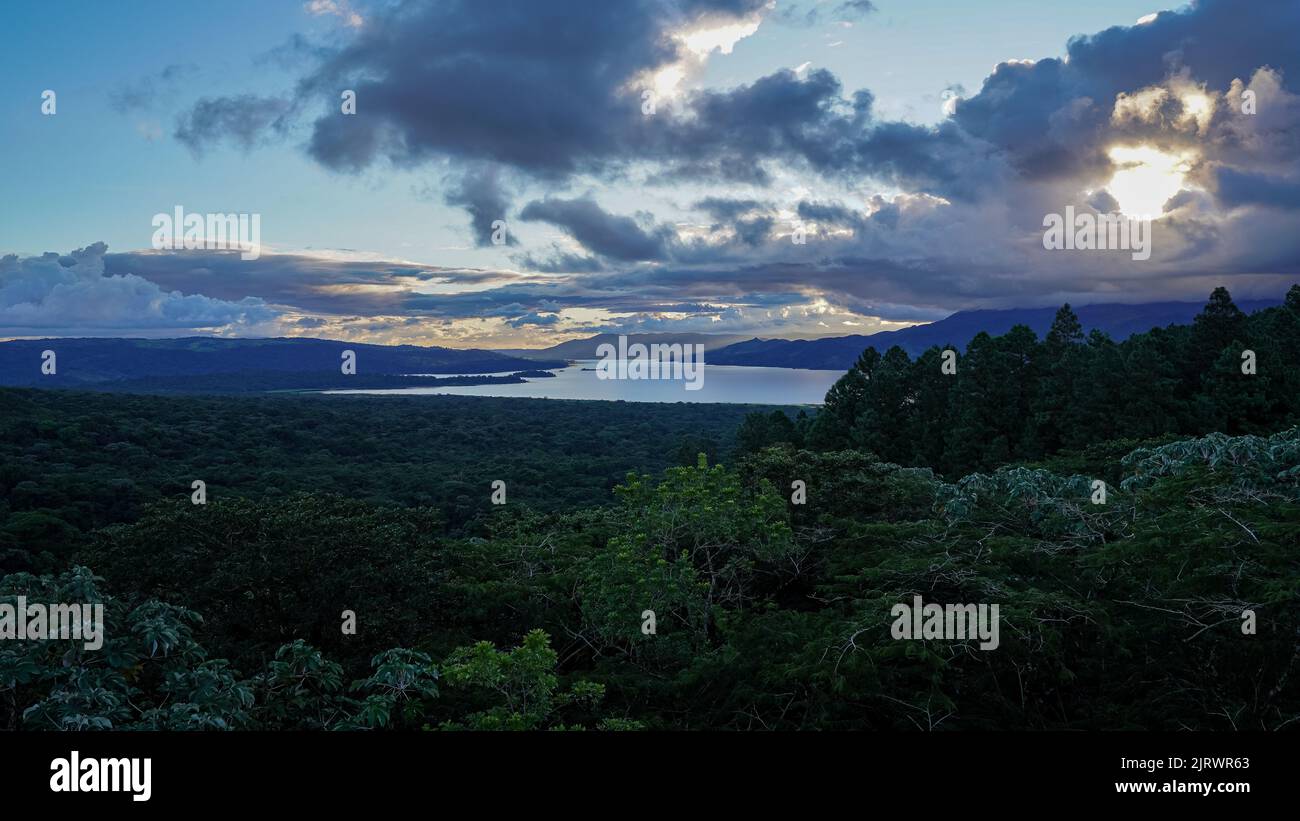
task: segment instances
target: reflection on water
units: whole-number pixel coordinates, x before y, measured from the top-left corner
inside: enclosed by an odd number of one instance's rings
[[[525,383],[470,386],[334,391],[325,393],[389,395],[440,394],[479,396],[632,401],[637,402],[689,402],[785,405],[821,404],[827,391],[843,373],[838,371],[739,366],[704,365],[703,386],[697,390],[686,390],[686,381],[665,379],[655,380],[600,380],[594,368],[596,362],[590,361],[551,371],[557,375],[551,378],[528,379]]]

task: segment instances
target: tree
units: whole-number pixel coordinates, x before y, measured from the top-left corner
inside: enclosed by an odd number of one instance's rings
[[[1219,357],[1223,350],[1237,340],[1248,345],[1250,341],[1247,329],[1247,317],[1233,302],[1227,289],[1221,286],[1214,289],[1206,306],[1194,319],[1189,357],[1190,365],[1198,374],[1207,371]]]
[[[1242,369],[1244,344],[1234,342],[1225,348],[1212,367],[1203,377],[1204,392],[1213,413],[1212,427],[1226,433],[1259,433],[1268,431],[1269,386],[1270,375],[1266,373],[1243,374]]]
[[[1084,330],[1077,316],[1066,302],[1057,312],[1044,342],[1049,352],[1055,352],[1073,345],[1083,344],[1085,340]]]
[[[392,508],[332,495],[297,494],[278,500],[215,499],[200,507],[184,499],[151,507],[137,523],[105,529],[85,557],[119,590],[163,600],[179,598],[204,615],[218,640],[210,649],[246,669],[260,666],[282,643],[300,638],[350,663],[361,664],[386,647],[412,644],[424,620],[439,609],[436,584],[439,514],[427,508]],[[363,628],[354,638],[342,636],[339,615],[345,609],[363,610]]]
[[[952,399],[955,377],[942,373],[942,348],[933,346],[916,359],[911,368],[910,381],[913,387],[912,394],[910,435],[912,443],[911,457],[905,464],[939,467],[945,462],[945,442],[951,416]]]
[[[767,413],[758,411],[747,414],[737,433],[737,450],[741,453],[755,453],[767,447],[782,443],[798,446],[801,442],[802,438],[795,425],[783,411],[778,409]],[[689,464],[695,464],[693,458]]]
[[[580,725],[562,723],[561,716],[563,712],[591,714],[604,698],[606,688],[597,682],[579,681],[567,688],[560,689],[560,680],[556,671],[558,658],[545,631],[534,629],[527,633],[518,647],[503,651],[486,641],[455,650],[442,664],[448,688],[467,691],[489,706],[470,713],[460,721],[444,723],[443,729],[503,730],[581,729]],[[640,723],[607,719],[596,725],[602,729],[637,729]]]
[[[876,453],[887,461],[906,462],[914,450],[911,417],[914,395],[911,381],[911,360],[899,346],[892,346],[875,366],[866,387],[862,402],[850,432],[850,441],[855,447]]]
[[[630,652],[653,650],[681,654],[708,641],[718,608],[743,608],[760,596],[762,583],[777,583],[779,565],[797,550],[788,522],[785,502],[770,485],[747,490],[733,471],[701,461],[695,468],[671,468],[657,484],[647,476],[630,475],[625,483],[614,490],[620,502],[615,512],[616,534],[579,568],[578,596],[588,640],[607,648],[621,647]],[[651,643],[642,632],[642,612],[655,611],[658,631]]]
[[[373,671],[369,677],[353,682],[350,689],[363,697],[355,717],[342,726],[349,729],[394,727],[399,728],[419,728],[431,700],[439,696],[437,684],[440,674],[428,655],[422,652],[403,648],[393,648],[377,655],[371,661]]]
[[[870,383],[881,360],[880,354],[872,347],[868,347],[844,376],[839,379],[827,393],[824,403],[812,425],[810,439],[818,449],[831,450],[847,447],[851,444],[852,430],[857,419],[863,412]]]
[[[1030,411],[1038,445],[1042,453],[1051,453],[1060,449],[1067,438],[1069,427],[1078,421],[1070,418],[1072,408],[1077,404],[1076,388],[1082,371],[1086,369],[1085,336],[1077,316],[1067,303],[1059,309],[1042,346],[1040,370],[1040,377],[1030,404]]]

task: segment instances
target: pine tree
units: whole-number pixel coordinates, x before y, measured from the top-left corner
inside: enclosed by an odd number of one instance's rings
[[[955,347],[947,344],[944,348],[933,347],[924,352],[912,365],[910,381],[913,387],[913,397],[911,424],[912,455],[907,464],[925,466],[940,466],[944,457],[946,431],[952,418],[951,399],[952,390],[956,382],[956,377],[942,373],[942,350]]]
[[[1049,349],[1056,350],[1068,345],[1079,345],[1085,343],[1085,337],[1082,324],[1067,302],[1057,312],[1051,327],[1045,339],[1045,343]]]
[[[826,395],[823,407],[813,424],[810,437],[815,447],[824,450],[847,449],[851,443],[851,433],[857,419],[864,411],[870,381],[881,359],[880,354],[872,347],[868,347],[859,357],[850,370],[833,385]]]
[[[1193,325],[1190,366],[1199,373],[1204,373],[1216,362],[1223,350],[1236,341],[1248,344],[1247,317],[1233,302],[1226,288],[1217,286],[1202,312],[1195,317]]]
[[[1268,432],[1268,376],[1264,374],[1243,374],[1241,353],[1245,346],[1234,342],[1224,349],[1204,378],[1204,396],[1213,407],[1212,429],[1230,434],[1259,433]]]
[[[1082,326],[1067,302],[1059,309],[1043,344],[1039,383],[1030,403],[1030,421],[1038,447],[1045,453],[1054,452],[1060,448],[1065,438],[1064,429],[1068,422],[1066,418],[1075,400],[1075,387],[1086,364],[1083,345],[1085,339]]]
[[[887,462],[901,462],[910,459],[913,448],[910,435],[911,359],[899,346],[892,346],[875,366],[864,397],[865,401],[861,412],[854,422],[851,439],[854,446],[874,453]]]

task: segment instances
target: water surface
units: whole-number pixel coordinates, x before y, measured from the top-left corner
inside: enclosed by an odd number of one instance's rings
[[[716,365],[703,365],[702,388],[689,391],[684,380],[614,379],[598,379],[594,360],[551,371],[557,375],[552,378],[527,379],[524,383],[466,386],[417,387],[394,389],[346,390],[325,391],[332,394],[412,395],[422,394],[600,400],[620,400],[634,402],[689,402],[785,405],[821,404],[828,389],[843,374],[839,371]]]

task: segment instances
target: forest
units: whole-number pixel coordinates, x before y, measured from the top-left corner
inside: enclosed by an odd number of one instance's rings
[[[0,600],[103,603],[105,646],[91,652],[75,641],[0,641],[0,726],[7,729],[538,730],[928,730],[1055,729],[1276,730],[1300,724],[1296,661],[1300,624],[1300,378],[1291,357],[1300,347],[1300,285],[1282,306],[1244,315],[1219,288],[1193,324],[1153,330],[1117,343],[1098,333],[1085,337],[1067,305],[1043,341],[1026,328],[977,337],[957,356],[866,350],[817,410],[449,397],[159,396],[0,388]],[[918,595],[929,601],[998,603],[1002,625],[997,649],[980,651],[978,638],[899,641],[890,635],[891,608]],[[505,504],[492,504],[491,483],[505,481]],[[206,504],[193,503],[194,479],[206,482]]]

